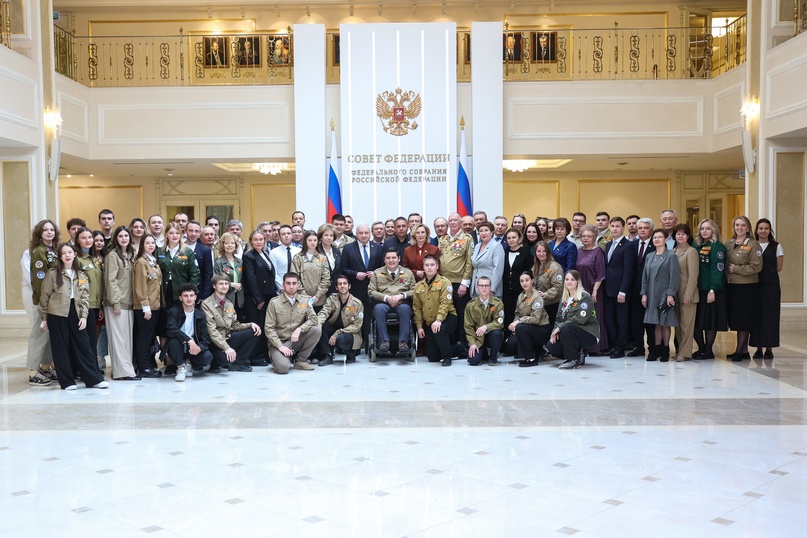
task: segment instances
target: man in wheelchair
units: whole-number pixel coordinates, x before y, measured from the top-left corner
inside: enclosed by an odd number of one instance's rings
[[[374,304],[372,313],[376,327],[378,343],[377,347],[378,353],[390,353],[390,338],[387,323],[387,313],[393,311],[398,315],[398,342],[397,349],[399,354],[410,353],[410,337],[412,313],[411,304],[413,292],[416,281],[413,273],[408,269],[400,266],[400,258],[396,248],[387,248],[384,255],[384,266],[375,270],[369,284],[368,293]]]

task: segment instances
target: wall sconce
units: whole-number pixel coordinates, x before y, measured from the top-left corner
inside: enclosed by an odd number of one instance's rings
[[[55,138],[59,137],[63,120],[59,112],[52,109],[48,107],[45,110],[43,118],[43,123],[47,129],[53,132]]]
[[[760,104],[758,99],[755,95],[746,100],[741,108],[740,112],[745,124],[745,129],[749,129],[751,122],[759,117],[760,111]]]

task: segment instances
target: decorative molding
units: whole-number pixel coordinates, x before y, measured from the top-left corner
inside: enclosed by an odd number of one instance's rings
[[[807,95],[804,90],[803,76],[799,83],[799,89],[800,95],[804,98],[799,101],[795,101],[791,104],[782,108],[777,109],[773,109],[772,96],[774,79],[807,63],[807,54],[797,59],[770,70],[766,76],[766,89],[765,102],[766,119],[774,119],[807,107]]]
[[[726,89],[714,95],[713,102],[713,123],[714,129],[713,134],[717,135],[733,131],[737,129],[742,129],[742,125],[739,111],[742,104],[743,97],[745,94],[745,85],[741,83],[737,85]],[[718,128],[718,114],[720,106],[720,101],[734,95],[739,93],[739,105],[736,109],[736,114],[737,122],[728,124]]]
[[[40,127],[38,123],[40,118],[40,114],[38,114],[36,104],[32,102],[32,110],[34,117],[33,119],[26,118],[17,114],[14,114],[9,111],[0,110],[0,119],[4,119],[12,123],[26,127],[38,130]],[[22,84],[30,88],[30,92],[24,92],[26,96],[30,97],[32,101],[37,94],[38,90],[38,84],[35,80],[25,77],[14,71],[7,69],[0,65],[0,77],[4,77]]]
[[[60,104],[59,109],[63,111],[63,107],[62,103],[67,103],[76,107],[82,111],[82,133],[75,134],[63,127],[61,133],[61,137],[68,140],[72,140],[84,144],[89,144],[88,136],[89,120],[88,107],[87,103],[74,98],[64,92],[59,91],[57,97]],[[69,127],[71,123],[67,122],[64,127]],[[63,118],[66,115],[62,114]]]

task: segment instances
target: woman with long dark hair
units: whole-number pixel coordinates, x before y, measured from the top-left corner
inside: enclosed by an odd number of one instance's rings
[[[80,270],[87,276],[89,287],[89,306],[86,329],[91,347],[95,356],[97,345],[97,327],[98,317],[103,305],[104,289],[104,277],[103,264],[92,253],[95,244],[92,231],[87,228],[80,228],[76,234],[77,251],[78,253],[77,260]],[[96,364],[102,369],[101,364]]]
[[[156,378],[163,374],[156,367],[156,363],[152,349],[156,341],[156,332],[163,304],[162,287],[162,274],[155,255],[157,248],[156,239],[150,234],[146,234],[142,240],[140,249],[135,259],[133,269],[133,299],[135,332],[134,351],[134,357],[138,372],[141,377]]]
[[[106,300],[105,313],[109,353],[112,365],[112,379],[117,380],[139,380],[134,368],[133,359],[133,331],[134,327],[132,273],[134,253],[129,232],[125,226],[120,226],[112,233],[112,248],[105,258],[105,292]]]
[[[536,244],[533,271],[536,288],[544,303],[544,309],[547,313],[550,320],[550,324],[554,325],[557,313],[563,292],[563,269],[554,259],[550,248],[547,242],[540,241]]]
[[[33,291],[32,298],[34,308],[39,304],[42,286],[48,271],[58,265],[58,255],[55,248],[59,241],[59,231],[55,223],[48,218],[37,223],[33,229],[28,251],[30,258],[29,266],[31,283]],[[48,386],[58,378],[52,369],[53,358],[49,337],[35,324],[29,333],[27,359],[27,367],[29,371],[29,386]]]
[[[504,327],[509,335],[509,328],[516,316],[516,307],[519,297],[523,290],[521,284],[521,277],[524,272],[532,272],[534,258],[529,249],[521,243],[521,234],[514,228],[509,228],[504,235],[508,246],[505,250],[502,283],[502,300],[504,304]],[[536,226],[530,223],[527,228]]]
[[[750,345],[757,348],[753,358],[770,360],[774,358],[772,348],[779,346],[779,333],[781,302],[781,291],[779,275],[783,267],[783,248],[775,239],[771,223],[768,219],[762,218],[757,221],[755,229],[755,236],[762,250],[762,269],[759,274],[760,304],[759,322],[751,328]],[[763,346],[765,351],[763,356]]]

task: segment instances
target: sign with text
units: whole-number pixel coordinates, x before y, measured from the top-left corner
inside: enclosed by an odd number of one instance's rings
[[[344,24],[340,26],[341,74],[341,150],[343,211],[353,216],[355,222],[371,222],[419,211],[426,222],[455,210],[457,166],[456,75],[456,25],[452,23],[431,23],[427,24]]]

